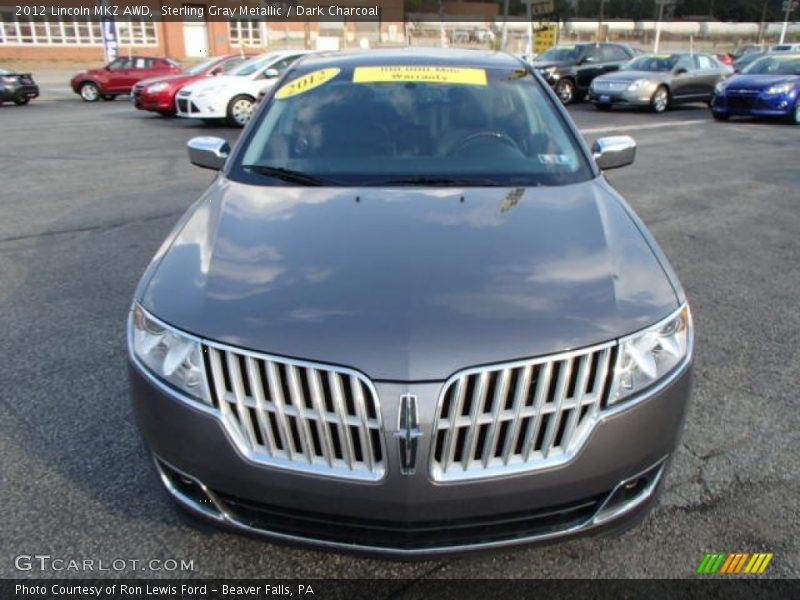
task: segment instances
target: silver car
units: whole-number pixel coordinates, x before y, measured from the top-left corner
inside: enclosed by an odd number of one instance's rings
[[[689,397],[693,348],[692,320],[682,286],[654,239],[602,173],[634,161],[635,143],[626,137],[600,139],[589,149],[549,86],[520,59],[494,52],[404,49],[309,56],[292,65],[266,96],[233,149],[216,137],[190,140],[191,161],[219,172],[207,191],[188,209],[149,265],[136,290],[128,325],[131,388],[136,415],[164,486],[181,507],[215,524],[274,540],[400,557],[460,552],[626,528],[641,519],[654,502],[678,438]]]
[[[613,106],[632,106],[649,107],[653,112],[662,113],[672,105],[688,102],[709,102],[717,83],[734,72],[733,68],[723,64],[714,56],[707,54],[679,53],[648,54],[637,57],[625,64],[620,70],[595,78],[592,82],[588,99],[599,109],[609,109]]]

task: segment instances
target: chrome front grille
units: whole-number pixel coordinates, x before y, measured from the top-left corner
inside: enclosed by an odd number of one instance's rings
[[[256,462],[294,470],[352,479],[377,480],[383,478],[386,469],[382,426],[377,395],[371,382],[362,375],[352,370],[302,361],[297,361],[254,353],[206,342],[204,352],[209,388],[226,428],[234,441],[247,457]]]
[[[595,89],[602,90],[617,91],[626,89],[630,85],[629,82],[607,81],[599,81],[595,83]]]
[[[450,378],[443,388],[437,409],[431,463],[431,475],[435,481],[452,481],[493,476],[532,470],[566,462],[584,442],[593,425],[607,391],[617,345],[610,343],[583,350],[535,359],[465,370]]]

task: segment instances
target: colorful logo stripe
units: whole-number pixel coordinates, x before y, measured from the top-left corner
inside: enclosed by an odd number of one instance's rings
[[[763,574],[773,557],[773,553],[744,553],[706,553],[696,571],[699,574],[713,574],[717,573],[724,574]]]

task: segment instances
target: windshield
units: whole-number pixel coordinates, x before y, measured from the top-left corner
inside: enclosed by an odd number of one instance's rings
[[[755,61],[742,71],[745,74],[783,75],[800,75],[800,56],[782,57],[771,57],[767,56]]]
[[[214,58],[203,62],[188,69],[184,72],[188,75],[194,75],[201,74],[217,62],[220,59]]]
[[[576,46],[558,46],[550,49],[536,57],[537,61],[557,62],[564,61],[573,61],[577,60],[579,53],[579,48]]]
[[[232,76],[249,76],[265,68],[276,59],[277,55],[271,52],[270,54],[260,55],[247,60],[231,70],[228,74]]]
[[[467,186],[556,185],[588,180],[593,174],[567,125],[533,75],[524,69],[511,70],[425,66],[373,66],[319,69],[293,78],[276,92],[244,145],[245,149],[231,172],[233,178],[253,183],[277,185],[288,182],[305,185],[440,185]]]
[[[671,71],[675,66],[680,58],[680,55],[643,55],[630,61],[623,66],[621,70],[638,71],[665,72]]]

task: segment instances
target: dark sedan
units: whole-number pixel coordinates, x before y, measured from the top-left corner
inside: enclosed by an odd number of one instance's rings
[[[26,105],[30,100],[39,96],[39,88],[35,83],[30,73],[19,74],[9,70],[0,68],[0,105],[4,102],[13,102],[18,105]]]
[[[479,51],[389,49],[309,56],[293,64],[267,94],[233,150],[220,138],[204,137],[189,141],[190,160],[220,173],[176,225],[139,282],[129,316],[130,381],[136,415],[165,488],[183,508],[207,520],[245,533],[338,549],[401,556],[459,552],[630,527],[652,507],[678,439],[689,397],[693,343],[692,318],[680,283],[652,236],[602,173],[633,162],[636,144],[628,137],[602,138],[589,149],[556,96],[522,61],[505,54]]]
[[[712,114],[716,120],[726,120],[735,115],[767,117],[780,117],[795,125],[800,124],[800,55],[770,54],[757,60],[738,74],[717,85],[711,105]]]
[[[531,63],[554,90],[561,101],[566,105],[581,99],[587,94],[593,78],[618,69],[637,54],[632,48],[624,44],[608,43],[584,43],[582,44],[556,46],[541,54]]]
[[[618,71],[595,79],[592,84],[589,98],[598,109],[607,109],[613,106],[645,106],[658,113],[663,112],[673,105],[689,102],[709,102],[716,84],[734,71],[732,68],[719,62],[714,56],[707,54],[673,53],[669,54],[651,54],[639,56],[625,65]]]

